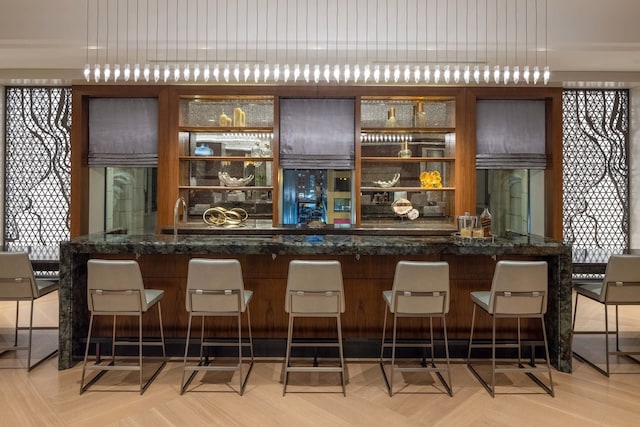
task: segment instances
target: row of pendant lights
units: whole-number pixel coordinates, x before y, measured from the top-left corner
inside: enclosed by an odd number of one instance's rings
[[[337,0],[292,0],[223,0],[160,0],[132,1],[133,10],[127,0],[87,0],[87,57],[83,72],[86,82],[191,82],[244,84],[285,83],[472,84],[549,84],[550,72],[547,62],[547,0],[434,0],[424,3],[420,0],[357,0],[343,3]],[[544,23],[544,67],[538,63],[538,18]],[[169,18],[173,13],[175,17],[175,58],[169,56]],[[325,8],[326,43],[320,43],[318,12]],[[455,22],[453,58],[449,59],[449,17]],[[180,58],[179,21],[184,23],[185,59]],[[240,18],[245,21],[244,49],[238,42]],[[484,20],[484,56],[479,45],[481,20]],[[490,37],[489,16],[495,17],[495,39]],[[335,41],[330,36],[330,16],[334,11]],[[435,27],[434,38],[424,29],[424,39],[420,35],[424,26]],[[495,41],[495,62],[490,60],[489,45]],[[255,44],[255,58],[249,59],[249,40]],[[126,61],[118,61],[121,42],[124,46]],[[149,50],[152,31],[149,22],[155,23],[155,40]],[[95,46],[89,44],[92,24],[95,26]],[[457,25],[464,18],[464,38],[460,37]],[[532,49],[536,53],[533,67],[521,63],[530,64],[529,53]],[[108,57],[115,42],[116,61],[111,62]],[[135,34],[130,42],[130,16],[135,25]],[[135,65],[128,59],[135,40]],[[517,65],[497,65],[504,46],[504,63]],[[164,60],[158,43],[165,38]],[[95,62],[92,67],[89,52],[95,48]],[[145,19],[144,38],[140,36],[139,27]],[[106,62],[100,62],[100,50],[105,50]],[[415,24],[411,30],[410,10],[415,16]],[[510,46],[514,46],[515,58],[509,59]],[[308,30],[314,20],[315,39]],[[249,16],[249,9],[255,10],[255,23]],[[341,61],[339,43],[346,47]],[[539,13],[538,3],[544,4],[544,14]],[[189,49],[195,50],[195,61],[190,58]],[[445,29],[443,42],[438,22]],[[428,54],[435,44],[435,59]],[[206,34],[198,30],[203,20]],[[206,58],[197,57],[200,50],[205,52]],[[211,13],[216,24],[208,25]],[[195,14],[189,14],[189,6],[195,7]],[[250,36],[249,29],[255,27],[255,36]],[[407,33],[402,41],[400,27]],[[404,23],[400,16],[399,9],[404,11]],[[298,31],[299,24],[304,30],[305,36]],[[391,26],[392,16],[395,16],[395,27]],[[301,22],[299,10],[306,16]],[[498,38],[504,33],[504,45]],[[297,57],[302,52],[304,64]],[[165,24],[161,38],[161,21]],[[257,30],[263,23],[264,33]],[[370,51],[374,41],[375,54]],[[160,19],[163,5],[166,10]],[[195,40],[191,37],[195,26]],[[209,51],[215,54],[209,59]],[[145,47],[139,45],[144,39]],[[278,37],[284,31],[285,37]]]
[[[126,82],[182,82],[248,83],[287,82],[326,83],[387,83],[428,84],[432,83],[497,84],[522,83],[531,84],[548,84],[550,77],[549,67],[545,66],[542,70],[537,66],[512,67],[495,65],[492,70],[488,64],[482,67],[477,65],[460,67],[459,65],[452,66],[408,65],[365,65],[361,67],[357,64],[352,67],[348,64],[342,66],[297,64],[293,66],[276,64],[271,68],[267,63],[261,68],[259,64],[241,66],[237,64],[232,67],[228,64],[211,66],[207,64],[200,68],[199,64],[170,67],[167,63],[163,68],[157,64],[153,66],[136,64],[132,67],[128,64],[121,68],[119,64],[94,65],[86,64],[84,70],[84,77],[88,83],[92,78],[96,82],[117,82],[121,79]]]

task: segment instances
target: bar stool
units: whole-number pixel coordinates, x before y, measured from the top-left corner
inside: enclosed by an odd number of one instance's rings
[[[640,255],[611,255],[608,261],[603,281],[576,282],[573,287],[576,292],[576,299],[572,324],[573,336],[580,334],[595,334],[604,335],[605,341],[606,370],[604,370],[588,359],[575,351],[575,347],[572,345],[574,355],[608,377],[610,373],[610,355],[625,356],[630,360],[636,363],[640,363],[637,358],[631,357],[640,355],[639,351],[621,351],[619,342],[618,305],[640,305]],[[605,330],[595,331],[576,331],[575,325],[577,314],[578,302],[580,295],[602,304],[604,308]],[[614,351],[610,351],[609,344],[609,322],[608,309],[611,305],[615,306],[615,329],[614,333],[616,342]]]
[[[345,302],[340,261],[309,260],[292,260],[289,265],[285,303],[285,310],[289,315],[289,319],[286,354],[284,364],[283,397],[286,393],[289,372],[340,372],[343,395],[346,396],[343,348],[340,316],[345,310]],[[300,317],[327,318],[336,318],[337,342],[305,342],[293,339],[294,320]],[[317,366],[315,357],[313,366],[290,366],[291,351],[292,347],[337,347],[339,352],[339,366]]]
[[[445,316],[449,309],[450,294],[449,289],[449,266],[447,262],[427,262],[399,261],[396,267],[392,290],[383,292],[383,298],[387,306],[385,311],[380,360],[380,364],[390,397],[393,396],[393,390],[394,372],[434,372],[445,388],[448,394],[452,397],[451,378],[447,333]],[[397,343],[397,328],[398,318],[417,318],[429,318],[429,340],[414,340]],[[427,363],[424,354],[420,367],[396,367],[396,347],[405,347],[430,349],[431,363]],[[433,317],[441,318],[444,340],[446,367],[437,367],[434,358],[433,325]],[[393,330],[391,343],[385,342],[387,319],[389,313],[393,314]],[[391,347],[391,371],[388,379],[385,368],[384,349]],[[446,372],[448,381],[443,378],[442,372]]]
[[[33,326],[33,317],[35,300],[52,292],[58,290],[58,281],[37,279],[35,278],[31,262],[26,252],[0,252],[0,301],[16,301],[16,315],[14,341],[13,345],[0,345],[0,354],[10,351],[16,351],[27,350],[27,370],[29,371],[57,353],[57,347],[45,356],[36,361],[33,365],[31,364],[32,354],[32,339],[34,330],[58,330],[58,326]],[[30,310],[29,327],[19,327],[19,309],[20,301],[30,301]],[[28,329],[28,340],[26,345],[18,346],[18,332],[22,329]]]
[[[198,371],[239,371],[239,394],[242,395],[253,366],[254,358],[251,328],[250,313],[248,304],[254,292],[244,289],[242,270],[240,262],[234,259],[191,259],[189,263],[185,304],[189,315],[187,337],[185,345],[184,365],[181,383],[181,395],[185,392]],[[237,318],[238,335],[237,342],[221,341],[205,341],[204,334],[205,318],[215,316]],[[212,365],[208,355],[204,355],[204,347],[237,347],[238,355],[237,365]],[[199,357],[197,365],[187,365],[189,343],[193,316],[201,317],[201,331],[199,343]],[[243,360],[242,351],[243,347],[249,347],[250,353],[250,360],[247,372],[243,379]],[[243,342],[241,318],[246,309],[247,314],[248,334],[248,342]],[[186,382],[185,377],[187,371],[193,371]]]
[[[471,298],[474,304],[467,360],[467,366],[490,394],[495,398],[496,374],[501,373],[519,372],[527,374],[537,384],[553,397],[554,395],[544,317],[547,307],[548,277],[546,261],[499,261],[496,266],[490,291],[481,291],[471,292]],[[524,366],[521,361],[520,318],[535,318],[540,319],[543,334],[546,364],[546,368],[537,366],[533,363],[528,367]],[[473,336],[476,310],[478,306],[492,318],[492,338],[490,344],[473,344]],[[496,344],[496,318],[517,318],[517,343]],[[489,383],[482,377],[471,363],[471,351],[475,348],[491,348],[491,382]],[[502,348],[517,348],[517,367],[509,367],[497,368],[496,351],[497,347]],[[549,386],[546,385],[534,375],[535,372],[548,372]],[[535,354],[531,354],[531,360],[535,361]]]
[[[138,262],[131,260],[103,260],[93,259],[88,261],[87,268],[87,297],[88,307],[91,314],[83,364],[80,391],[80,395],[85,391],[108,371],[137,371],[139,375],[139,391],[141,395],[157,376],[166,364],[166,357],[160,301],[164,295],[164,290],[144,289],[142,277]],[[100,363],[99,352],[96,356],[96,365],[87,365],[88,356],[92,333],[93,322],[95,316],[113,316],[113,322],[111,352],[111,361],[107,364]],[[143,314],[157,304],[160,330],[160,342],[154,341],[143,342],[142,327]],[[138,337],[137,341],[116,340],[116,322],[118,316],[136,316],[138,320]],[[143,350],[144,346],[160,346],[162,351],[162,362],[147,381],[143,383]],[[124,364],[116,364],[116,346],[138,346],[138,365]],[[85,370],[95,370],[100,371],[85,385]]]

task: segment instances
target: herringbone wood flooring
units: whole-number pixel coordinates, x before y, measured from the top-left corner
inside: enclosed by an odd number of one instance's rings
[[[530,426],[636,426],[640,415],[640,365],[634,366],[621,360],[616,370],[635,372],[639,374],[616,374],[607,378],[575,359],[572,375],[553,371],[556,398],[550,397],[523,375],[498,376],[498,395],[492,399],[459,359],[452,370],[454,397],[448,397],[436,381],[426,374],[396,375],[396,395],[389,397],[378,364],[373,360],[348,360],[347,397],[341,396],[338,374],[292,374],[287,395],[283,398],[281,376],[282,360],[257,360],[243,397],[235,393],[237,376],[210,373],[198,376],[187,393],[180,395],[181,361],[172,360],[142,396],[134,391],[116,391],[115,387],[136,390],[136,374],[109,373],[87,392],[79,396],[80,366],[64,371],[57,371],[57,360],[53,358],[31,372],[13,367],[24,366],[25,352],[0,354],[0,426],[50,426],[101,425],[152,426],[174,425],[267,426]],[[623,306],[621,327],[627,340],[635,338],[640,342],[640,319],[640,309]],[[57,314],[57,294],[37,302],[36,324],[56,320]],[[0,302],[0,332],[5,340],[11,339],[10,330],[15,314],[15,303]],[[580,326],[595,327],[603,316],[601,307],[581,301]],[[603,347],[596,340],[582,336],[576,345],[592,354]],[[55,337],[49,332],[35,337],[37,351],[45,351],[47,346],[55,345]]]

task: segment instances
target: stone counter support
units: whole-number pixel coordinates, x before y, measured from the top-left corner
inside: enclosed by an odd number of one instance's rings
[[[283,307],[288,261],[294,258],[339,259],[343,266],[347,310],[343,316],[343,332],[345,339],[354,342],[366,341],[379,344],[384,306],[380,291],[391,288],[395,263],[401,259],[424,260],[444,260],[450,263],[452,296],[450,313],[447,317],[450,337],[463,345],[468,336],[471,313],[470,290],[489,290],[496,259],[543,259],[549,263],[549,286],[548,309],[545,317],[552,363],[560,371],[571,372],[571,248],[560,243],[530,236],[499,238],[494,242],[469,245],[448,237],[357,235],[326,235],[322,236],[292,235],[255,236],[245,235],[208,236],[188,235],[171,236],[162,235],[129,236],[125,235],[92,235],[78,238],[61,244],[60,287],[60,342],[59,369],[70,368],[83,353],[89,318],[86,303],[86,265],[89,258],[127,258],[140,260],[146,287],[164,289],[166,294],[162,302],[166,336],[184,340],[186,312],[184,308],[184,290],[188,259],[195,256],[216,257],[234,257],[241,260],[246,288],[254,290],[251,310],[255,339],[279,340],[286,336],[286,314]],[[538,331],[524,323],[526,333],[534,339]],[[479,325],[486,333],[490,321],[484,320]],[[410,324],[411,329],[420,324]]]

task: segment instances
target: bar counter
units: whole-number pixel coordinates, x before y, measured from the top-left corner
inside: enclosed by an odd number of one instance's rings
[[[468,338],[472,306],[469,291],[489,289],[496,261],[501,259],[546,260],[549,265],[549,292],[547,313],[545,317],[552,365],[561,371],[571,373],[571,289],[572,259],[571,246],[536,236],[515,235],[486,240],[466,241],[450,236],[423,236],[401,235],[370,230],[360,233],[344,231],[315,233],[313,229],[298,233],[247,235],[230,231],[225,234],[168,234],[146,235],[102,234],[83,236],[61,244],[60,285],[60,342],[59,369],[69,369],[83,354],[89,318],[86,301],[86,265],[89,258],[137,259],[140,264],[146,287],[165,290],[162,308],[167,341],[182,349],[171,356],[178,356],[183,351],[188,316],[184,307],[187,266],[190,257],[235,257],[242,263],[245,288],[255,291],[251,306],[252,326],[257,355],[272,356],[270,342],[285,342],[288,318],[284,310],[284,299],[288,264],[291,259],[338,259],[342,264],[347,308],[342,318],[346,357],[377,357],[385,307],[381,292],[391,288],[395,265],[400,260],[444,260],[450,263],[451,308],[446,320],[451,342],[463,345]],[[539,340],[539,324],[523,322],[525,339]],[[478,334],[486,337],[490,331],[490,320],[481,318],[478,324]],[[422,324],[407,322],[411,333],[417,334]],[[157,331],[153,316],[149,316],[149,331]],[[136,324],[118,323],[125,332]],[[230,322],[228,327],[220,326],[222,332],[234,330]],[[326,330],[331,331],[332,323],[327,323]],[[503,321],[510,328],[516,324]]]

